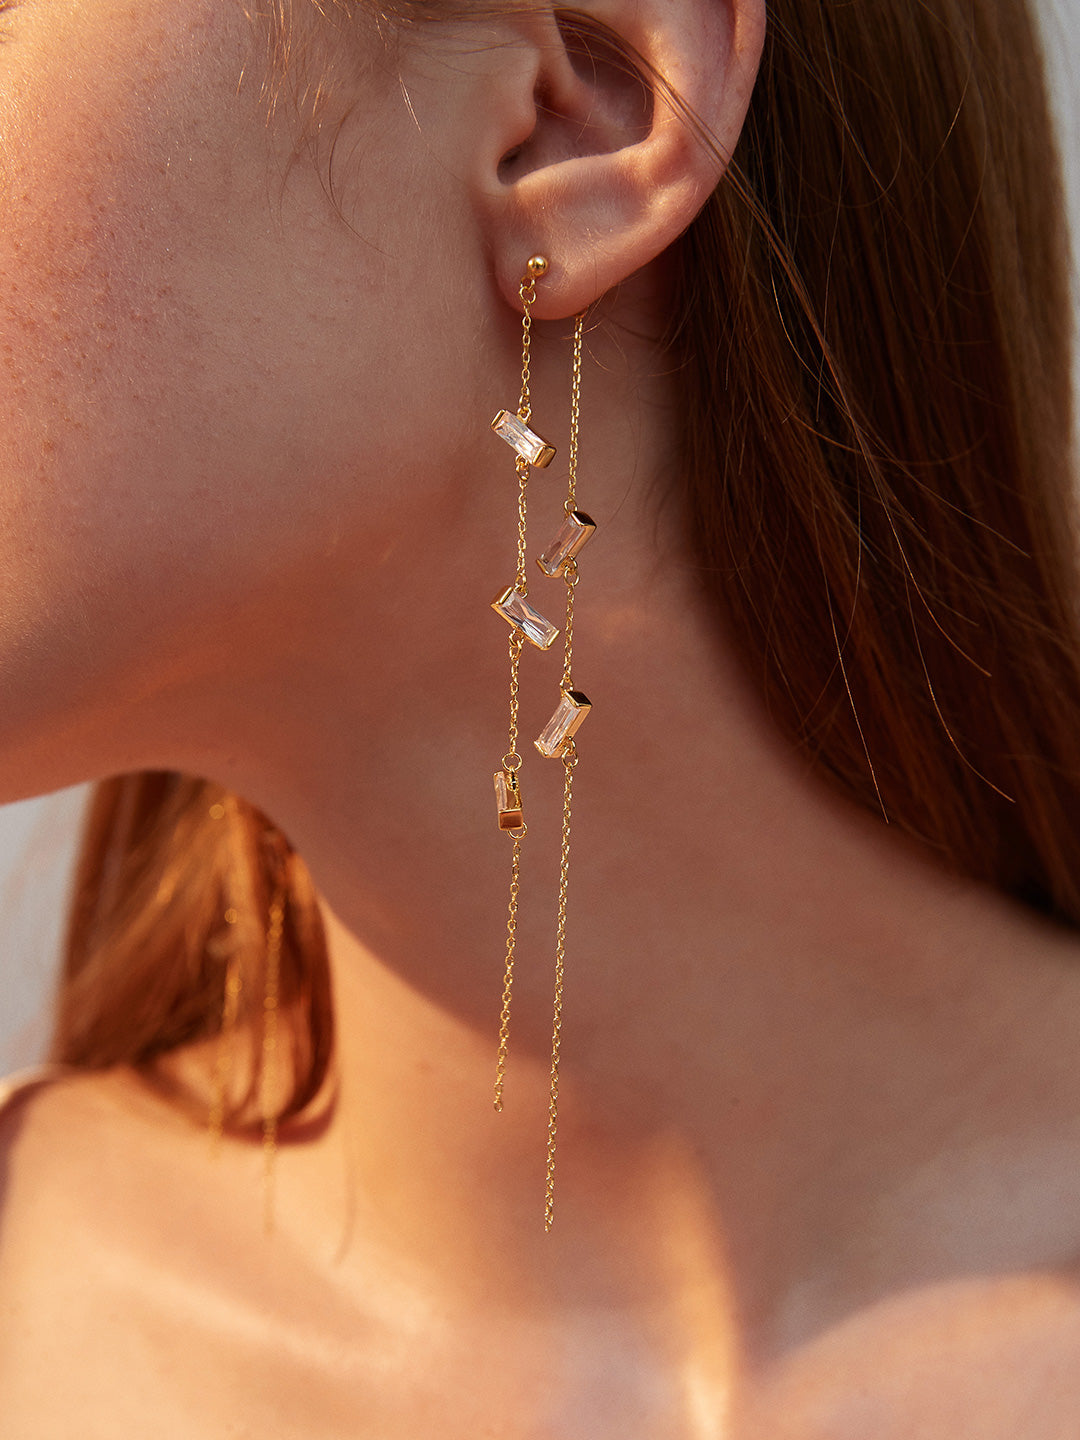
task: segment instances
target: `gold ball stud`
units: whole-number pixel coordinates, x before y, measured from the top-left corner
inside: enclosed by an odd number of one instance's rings
[[[527,262],[527,272],[529,276],[535,279],[544,276],[548,270],[549,266],[547,258],[541,255],[534,255]]]

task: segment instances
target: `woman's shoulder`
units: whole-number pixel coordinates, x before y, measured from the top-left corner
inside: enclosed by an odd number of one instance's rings
[[[87,1269],[100,1247],[93,1241],[102,1224],[113,1128],[109,1122],[109,1081],[105,1076],[55,1066],[46,1066],[9,1076],[0,1083],[0,1291],[11,1344],[5,1347],[4,1362],[20,1351],[21,1338],[39,1334],[45,1320],[73,1306],[79,1291],[86,1291]],[[10,1400],[11,1364],[0,1362],[0,1388]]]
[[[0,1078],[0,1125],[6,1125],[20,1103],[41,1087],[70,1074],[69,1067],[57,1064],[45,1063],[26,1068]]]
[[[62,1066],[47,1066],[10,1076],[0,1084],[0,1289],[15,1287],[24,1275],[33,1275],[37,1294],[45,1277],[58,1274],[55,1260],[58,1245],[72,1269],[120,1244],[130,1248],[160,1217],[159,1204],[170,1188],[165,1164],[177,1131],[191,1130],[191,1124],[152,1094],[135,1073],[123,1067],[95,1072]]]
[[[112,1433],[143,1433],[149,1405],[134,1379],[147,1367],[140,1349],[149,1333],[171,1334],[166,1317],[185,1293],[167,1253],[170,1236],[188,1234],[177,1212],[178,1184],[166,1158],[193,1126],[177,1116],[132,1072],[47,1069],[10,1077],[0,1088],[0,1344],[0,1410],[4,1415],[3,1434],[18,1438],[68,1434],[77,1414],[82,1418],[81,1433],[94,1439]],[[171,1421],[154,1432],[171,1437],[177,1432]],[[198,1316],[185,1317],[194,1329]]]
[[[122,1084],[117,1072],[84,1070],[59,1064],[45,1063],[0,1078],[0,1180],[5,1192],[25,1165],[49,1156],[59,1161],[83,1151],[88,1141],[97,1145],[108,1115],[115,1112]]]
[[[11,1269],[37,1256],[39,1237],[59,1234],[81,1206],[84,1217],[95,1211],[101,1177],[108,1174],[109,1153],[116,1146],[116,1080],[106,1072],[88,1072],[57,1065],[47,1065],[13,1074],[0,1082],[0,1282],[12,1281]]]
[[[39,1217],[45,1210],[95,1198],[114,1187],[126,1170],[125,1157],[150,1161],[150,1137],[172,1127],[185,1128],[184,1119],[152,1094],[136,1074],[125,1067],[102,1070],[89,1070],[49,1063],[0,1078],[0,1200],[6,1232],[24,1210]],[[0,1265],[8,1248],[6,1233],[0,1235]]]
[[[27,1153],[39,1150],[43,1131],[55,1135],[57,1125],[64,1113],[72,1110],[73,1103],[80,1104],[89,1087],[85,1083],[88,1076],[60,1064],[40,1064],[0,1078],[0,1203],[4,1202],[27,1160]]]

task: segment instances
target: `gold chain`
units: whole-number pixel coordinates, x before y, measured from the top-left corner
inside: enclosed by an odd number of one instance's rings
[[[529,463],[520,457],[516,463],[518,478],[518,520],[517,565],[515,580],[515,589],[523,596],[528,594],[526,557],[527,539],[527,488],[529,473]]]
[[[509,1031],[517,933],[517,915],[520,885],[521,842],[528,829],[523,822],[512,834],[513,840],[511,879],[507,917],[504,975],[494,1094],[494,1108],[501,1112],[509,1039]],[[524,637],[516,632],[510,635],[510,716],[508,750],[502,759],[503,768],[516,774],[521,764],[521,757],[516,749],[518,734],[519,672],[520,656]]]
[[[512,632],[509,637],[509,657],[510,661],[508,749],[502,760],[503,768],[515,773],[519,770],[522,762],[521,757],[516,748],[519,730],[519,682],[520,660],[524,637],[520,632]]]
[[[550,1076],[544,1217],[545,1231],[550,1231],[554,1221],[555,1160],[557,1139],[562,1020],[565,968],[566,931],[573,782],[573,771],[579,761],[575,743],[571,737],[564,755],[564,782],[555,953],[555,981]],[[571,419],[568,462],[566,513],[570,514],[576,507],[576,487],[584,315],[577,315],[574,329],[571,390]],[[579,579],[576,561],[571,559],[565,567],[566,599],[563,668],[561,684],[564,690],[573,690],[572,674],[575,590]]]
[[[514,838],[510,892],[508,906],[506,952],[494,1096],[494,1106],[497,1111],[502,1111],[502,1100],[509,1041],[509,1031],[516,939],[518,900],[520,892],[520,866],[522,826]]]
[[[267,1234],[272,1233],[274,1226],[274,1178],[277,1147],[277,1115],[276,1111],[279,983],[285,895],[284,887],[279,883],[270,906],[266,946],[266,968],[263,1010],[262,1063],[260,1090],[263,1142],[263,1176],[264,1228]]]
[[[516,954],[518,902],[520,894],[521,848],[528,826],[523,822],[509,833],[513,840],[511,878],[507,914],[503,986],[493,1103],[496,1111],[501,1111],[509,1044],[510,1017]],[[508,746],[502,760],[503,769],[516,777],[523,761],[517,750],[519,719],[519,683],[520,659],[524,636],[519,630],[510,635],[509,652],[510,660]],[[531,309],[536,297],[536,275],[528,272],[518,288],[523,307],[521,386],[517,414],[526,424],[531,417]],[[518,483],[517,516],[517,561],[515,588],[521,596],[527,595],[527,492],[530,464],[521,456],[515,461]]]
[[[527,275],[520,284],[519,291],[523,307],[521,388],[517,414],[526,424],[531,417],[531,309],[536,297],[536,283],[533,275]],[[527,540],[527,485],[530,467],[526,459],[518,457],[516,461],[518,480],[518,535],[516,587],[522,595],[527,594],[526,544]]]
[[[581,383],[584,315],[578,315],[575,320],[572,361],[570,429],[568,451],[568,484],[567,497],[564,508],[568,515],[576,508],[576,490],[580,412],[580,395]]]
[[[531,417],[530,374],[531,344],[531,307],[536,297],[536,282],[533,274],[526,274],[519,287],[519,294],[523,305],[521,389],[517,414],[526,424]]]
[[[563,689],[573,689],[572,678],[574,611],[574,600],[575,590],[579,577],[575,560],[569,560],[566,565],[564,575],[567,588],[564,639],[564,659],[561,683]]]
[[[569,869],[573,774],[578,758],[572,739],[563,761],[565,768],[555,955],[555,985],[550,1076],[544,1219],[545,1231],[551,1231],[554,1219],[555,1158],[557,1138],[562,1019],[565,964],[566,922]]]

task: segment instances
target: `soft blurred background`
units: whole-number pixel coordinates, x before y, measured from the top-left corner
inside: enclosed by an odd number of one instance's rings
[[[40,1060],[47,1042],[49,996],[56,965],[78,828],[86,797],[86,789],[80,788],[0,808],[0,1076]]]
[[[55,972],[80,817],[85,804],[86,790],[81,788],[0,808],[0,1075],[35,1063],[42,1055],[48,1039],[50,994]],[[1080,237],[1080,0],[1039,0],[1039,11],[1043,19],[1053,92],[1059,115],[1074,238]],[[1080,292],[1080,262],[1076,266]],[[1080,261],[1080,245],[1073,244]]]

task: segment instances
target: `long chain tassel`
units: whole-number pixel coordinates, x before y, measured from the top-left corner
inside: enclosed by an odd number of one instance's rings
[[[505,1075],[508,1056],[511,1007],[517,936],[517,917],[520,889],[522,841],[528,830],[523,819],[511,833],[513,841],[510,888],[507,910],[506,941],[502,998],[493,1103],[496,1111],[502,1111]],[[522,759],[516,750],[518,721],[518,675],[523,636],[516,634],[510,637],[510,666],[511,712],[508,749],[502,760],[503,771],[518,776]]]
[[[520,893],[522,842],[528,830],[522,815],[519,823],[508,831],[513,840],[510,887],[508,899],[503,984],[493,1101],[495,1110],[501,1112],[509,1047],[511,1006],[516,954],[518,904]],[[521,651],[526,636],[521,630],[514,630],[509,637],[509,717],[507,750],[501,761],[504,783],[510,785],[520,806],[520,788],[517,780],[523,760],[517,749],[519,718],[519,675]],[[538,258],[532,262],[518,289],[523,307],[521,387],[516,417],[525,425],[531,418],[531,309],[536,297],[536,279],[548,266]],[[527,491],[530,468],[529,460],[519,454],[515,462],[518,483],[517,558],[514,589],[522,598],[528,594],[527,560]]]
[[[545,1232],[551,1231],[554,1221],[555,1177],[566,942],[567,902],[569,881],[570,843],[574,771],[578,762],[576,744],[572,733],[562,747],[564,778],[555,953],[555,978],[550,1073],[544,1214]],[[565,510],[568,518],[576,514],[576,489],[579,431],[583,328],[584,316],[579,314],[575,321],[572,368],[570,436],[568,454],[568,486]],[[571,557],[561,566],[566,588],[563,669],[561,684],[563,693],[574,692],[572,668],[573,663],[574,613],[575,592],[579,577],[576,559]]]
[[[571,751],[564,759],[565,766],[556,937],[554,1002],[551,1057],[544,1211],[545,1231],[550,1232],[554,1222],[555,1170],[558,1118],[559,1080],[565,961],[567,900],[569,872],[573,773],[579,757],[571,741]]]

